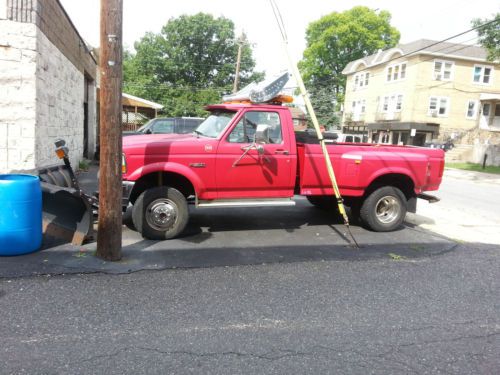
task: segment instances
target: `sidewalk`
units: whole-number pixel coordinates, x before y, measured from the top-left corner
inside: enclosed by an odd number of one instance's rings
[[[500,191],[500,175],[446,168],[443,179],[440,189],[434,194],[441,198],[440,202],[429,204],[420,200],[417,209],[417,214],[408,214],[407,222],[458,241],[493,244],[500,244],[500,201],[497,196]]]
[[[444,175],[450,177],[458,179],[462,179],[470,181],[475,181],[483,183],[500,184],[500,174],[494,174],[472,171],[468,171],[459,169],[449,168],[445,168]]]

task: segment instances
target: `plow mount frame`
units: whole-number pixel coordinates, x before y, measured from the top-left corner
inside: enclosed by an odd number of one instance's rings
[[[97,213],[98,204],[97,199],[84,193],[80,188],[68,159],[63,165],[59,165],[38,169],[38,175],[41,181],[42,195],[42,217],[44,240],[49,243],[55,245],[70,242],[74,245],[79,246],[95,238],[94,223],[94,213]]]

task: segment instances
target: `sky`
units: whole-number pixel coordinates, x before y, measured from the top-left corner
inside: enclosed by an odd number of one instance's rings
[[[471,28],[471,18],[490,18],[493,13],[500,12],[500,0],[411,0],[354,0],[308,0],[304,1],[276,0],[286,28],[290,53],[295,61],[301,60],[305,44],[305,31],[309,23],[335,11],[340,12],[358,5],[368,6],[373,9],[388,10],[392,15],[391,24],[401,32],[401,42],[405,43],[420,39],[441,40]],[[231,19],[235,23],[237,36],[242,30],[246,33],[249,40],[252,43],[258,71],[265,71],[269,75],[273,75],[288,68],[288,62],[282,46],[282,40],[268,0],[239,1],[231,0],[184,0],[178,1],[156,0],[124,0],[123,33],[123,43],[129,50],[147,32],[158,33],[168,20],[184,14],[209,13],[216,17],[221,16]],[[59,0],[65,9],[83,38],[93,46],[99,46],[99,0]],[[449,42],[473,44],[477,41],[475,33],[468,33]]]

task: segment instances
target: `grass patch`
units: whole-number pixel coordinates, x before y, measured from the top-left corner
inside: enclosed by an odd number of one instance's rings
[[[87,255],[88,254],[84,251],[80,250],[79,252],[73,255],[73,257],[80,258],[85,258]]]
[[[84,159],[79,162],[78,170],[79,169],[81,171],[88,171],[90,166],[90,162],[87,160]]]
[[[446,163],[445,167],[449,168],[480,172],[496,174],[500,174],[500,166],[487,166],[483,169],[481,164],[469,163]]]
[[[391,259],[396,261],[401,260],[403,260],[407,258],[404,256],[393,253],[388,253],[388,255]]]

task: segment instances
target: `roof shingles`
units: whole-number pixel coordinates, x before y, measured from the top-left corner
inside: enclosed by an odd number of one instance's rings
[[[416,54],[434,54],[456,56],[481,61],[485,61],[487,56],[487,51],[483,48],[478,46],[445,42],[441,42],[425,39],[421,39],[405,44],[399,44],[392,48],[378,52],[360,59],[349,62],[342,72],[344,74],[350,74],[355,72],[355,68],[361,63],[364,63],[368,68],[385,62],[389,60],[395,52],[399,51],[403,53],[403,55]]]

